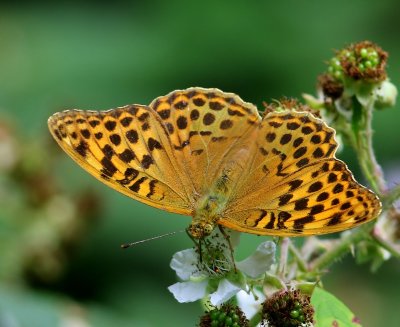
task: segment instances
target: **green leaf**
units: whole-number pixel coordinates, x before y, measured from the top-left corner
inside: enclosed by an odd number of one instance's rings
[[[315,327],[361,327],[359,320],[345,305],[334,296],[326,291],[320,288],[315,288],[311,300],[311,304],[314,306],[315,312],[314,318],[315,322]]]

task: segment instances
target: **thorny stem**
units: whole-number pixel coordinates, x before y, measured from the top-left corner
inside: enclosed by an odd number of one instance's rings
[[[382,201],[383,203],[383,209],[388,209],[392,206],[394,202],[400,198],[400,184],[398,185],[397,185],[389,191],[387,195],[383,197]]]
[[[375,225],[372,231],[371,230],[371,235],[378,244],[396,258],[400,258],[400,244],[395,244],[387,240],[382,237],[382,230],[383,226]],[[392,206],[386,210],[385,215],[387,215],[387,219],[392,220],[392,223],[390,227],[385,227],[388,229],[393,229],[397,230],[398,229],[400,214],[399,210],[396,207]]]
[[[357,147],[356,151],[359,158],[359,162],[365,176],[370,183],[372,188],[377,194],[382,195],[386,194],[388,190],[383,171],[377,160],[373,149],[372,138],[373,133],[372,126],[372,113],[374,109],[373,105],[374,103],[374,99],[371,99],[367,105],[362,108],[363,117],[363,128],[358,131],[357,140]]]
[[[344,255],[351,250],[351,246],[365,239],[372,227],[372,225],[365,226],[361,226],[350,234],[342,239],[340,243],[339,241],[334,247],[327,251],[315,260],[311,265],[310,270],[313,271],[321,271],[330,265],[336,260],[340,258]]]
[[[293,255],[300,270],[304,272],[308,271],[307,263],[306,262],[302,257],[298,250],[293,244],[291,241],[289,244],[289,252]]]
[[[264,279],[264,283],[269,284],[278,289],[286,289],[286,285],[285,284],[281,279],[274,275],[270,274],[267,272],[266,271]]]
[[[362,108],[362,128],[359,129],[356,138],[356,142],[352,142],[358,156],[360,165],[364,175],[370,183],[373,190],[380,195],[385,195],[388,191],[387,184],[384,178],[383,171],[376,158],[373,150],[372,139],[372,113],[374,109],[373,105],[374,103],[372,98],[367,105]],[[350,251],[352,246],[369,237],[372,229],[374,225],[366,225],[368,226],[363,226],[352,232],[333,247],[315,260],[310,267],[312,271],[319,271],[327,267],[336,260]],[[400,194],[400,186],[396,191],[392,191],[389,195],[391,199],[395,200],[393,193]],[[380,244],[381,242],[377,239]]]
[[[392,255],[397,258],[400,258],[400,248],[397,248],[392,244],[381,238],[381,236],[377,233],[375,233],[375,229],[374,228],[371,232],[374,239],[380,246],[386,250]]]

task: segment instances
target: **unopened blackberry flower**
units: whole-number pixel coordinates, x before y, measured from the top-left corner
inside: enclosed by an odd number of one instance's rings
[[[250,325],[244,314],[239,307],[231,304],[223,304],[221,307],[212,309],[204,314],[201,318],[200,322],[199,327],[246,327]]]
[[[264,323],[268,323],[268,327],[289,327],[308,326],[312,325],[313,321],[314,310],[310,302],[310,296],[304,294],[297,290],[289,290],[285,291],[281,291],[277,292],[265,301],[264,304],[262,313]]]

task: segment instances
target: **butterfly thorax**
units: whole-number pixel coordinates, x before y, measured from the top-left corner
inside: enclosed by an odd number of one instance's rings
[[[201,198],[198,203],[198,207],[195,212],[193,216],[192,222],[188,228],[188,231],[194,238],[199,239],[203,238],[211,234],[215,227],[222,213],[226,206],[226,198],[223,194],[219,194],[214,192],[211,192]]]
[[[239,178],[243,170],[243,161],[232,160],[226,164],[220,175],[209,189],[205,191],[204,195],[198,201],[191,225],[189,226],[188,231],[194,238],[200,239],[210,235],[215,227],[226,208],[231,194],[234,182],[238,178]],[[240,151],[240,154],[245,153],[246,155],[249,151]],[[239,159],[247,159],[240,155]]]

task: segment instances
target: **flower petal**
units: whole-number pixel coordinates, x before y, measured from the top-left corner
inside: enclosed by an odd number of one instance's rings
[[[276,246],[274,242],[267,241],[260,244],[257,248],[255,252],[247,258],[240,262],[236,263],[237,269],[238,268],[247,275],[252,278],[255,278],[270,269],[271,265],[274,263],[275,259]]]
[[[210,299],[211,303],[215,306],[217,306],[227,301],[239,291],[242,289],[238,286],[232,283],[226,279],[222,279],[218,286],[218,290],[210,295]]]
[[[198,261],[198,255],[195,250],[196,249],[190,248],[192,249],[186,249],[178,252],[174,254],[172,259],[170,263],[170,267],[174,270],[179,278],[183,280],[187,280],[199,270],[196,265]]]
[[[256,313],[260,311],[262,305],[266,298],[264,294],[260,291],[256,289],[252,290],[258,298],[257,301],[255,298],[253,294],[249,294],[246,292],[242,290],[238,292],[236,296],[238,305],[249,319],[251,319]]]
[[[206,291],[208,283],[208,280],[205,280],[201,282],[179,282],[172,285],[167,288],[174,296],[177,301],[181,303],[192,302],[199,300],[206,296]]]

